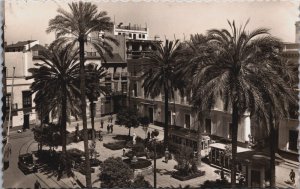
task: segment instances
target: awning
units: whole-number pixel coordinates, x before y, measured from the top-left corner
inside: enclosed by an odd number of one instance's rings
[[[221,150],[225,150],[226,144],[220,143],[215,143],[208,145],[213,148],[216,148]],[[253,151],[251,149],[247,148],[237,147],[237,153],[238,153],[249,151]]]

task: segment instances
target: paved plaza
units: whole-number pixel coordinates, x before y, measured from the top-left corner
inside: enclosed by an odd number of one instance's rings
[[[213,180],[220,179],[217,169],[203,162],[199,169],[206,172],[204,176],[193,179],[186,181],[180,181],[171,177],[171,173],[175,170],[174,167],[177,163],[174,159],[168,161],[168,163],[163,162],[163,158],[157,160],[157,187],[174,187],[185,186],[198,187],[202,184],[207,180]],[[101,155],[97,158],[102,161],[110,157],[122,157],[122,150],[111,150],[103,146],[103,143],[107,143],[111,142],[116,141],[113,137],[117,135],[128,135],[128,128],[117,125],[114,125],[114,129],[113,133],[107,133],[106,129],[107,121],[108,117],[104,117],[104,128],[100,128],[100,119],[95,119],[95,130],[102,130],[103,141],[96,140],[96,150]],[[38,178],[47,182],[48,186],[69,187],[79,187],[81,182],[85,186],[85,176],[78,172],[75,172],[75,177],[65,177],[58,181],[54,173],[49,173],[41,172],[36,174]],[[284,164],[276,167],[276,179],[278,187],[291,188],[296,188],[298,185],[298,179],[296,179],[296,185],[292,186],[286,182],[289,178],[289,172],[291,168],[297,170],[297,163],[294,162],[294,164]],[[22,153],[33,151],[37,150],[37,144],[31,138],[30,142],[22,147],[21,152]],[[92,174],[92,181],[94,187],[100,187],[99,175],[100,171],[98,167],[95,168],[95,173]],[[131,130],[131,135],[134,133],[142,138],[145,138],[145,131],[141,128],[143,127],[139,127]],[[76,148],[84,151],[83,141],[76,143],[72,143],[67,146],[67,149]],[[150,125],[148,131],[152,131],[155,129],[159,130],[159,134],[158,139],[161,140],[163,139],[163,129],[160,127],[154,125]],[[148,181],[153,185],[153,172],[152,174],[146,175],[145,178]],[[69,127],[70,130],[74,129],[78,123],[81,130],[81,122],[73,122]],[[88,125],[89,129],[91,126],[90,121],[89,119]],[[296,178],[298,178],[298,172],[296,171]],[[56,150],[61,150],[59,146]],[[153,159],[152,164],[153,166]],[[115,122],[115,116],[114,119]]]

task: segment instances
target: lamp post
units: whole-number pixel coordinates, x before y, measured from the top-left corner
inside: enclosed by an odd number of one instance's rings
[[[156,138],[152,139],[154,140],[154,188],[158,187],[157,186],[157,182],[156,171]]]
[[[158,134],[158,132],[155,132],[156,134],[150,137],[152,137],[152,142],[154,145],[154,172],[153,170],[154,176],[153,174],[154,178],[154,188],[156,188],[157,184],[156,169],[156,142]]]

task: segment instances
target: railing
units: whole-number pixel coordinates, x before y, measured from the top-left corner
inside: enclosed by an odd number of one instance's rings
[[[128,25],[130,26],[116,26],[116,29],[133,30],[147,31],[147,28],[143,28],[138,26],[132,26]]]

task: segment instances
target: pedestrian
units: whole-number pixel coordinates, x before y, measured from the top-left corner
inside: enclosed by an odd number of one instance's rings
[[[103,118],[101,121],[101,128],[103,128],[104,124]]]
[[[40,189],[41,187],[41,185],[37,179],[34,185],[34,189]]]
[[[113,117],[111,113],[110,117],[110,121],[112,124],[113,120]]]
[[[294,185],[295,182],[295,172],[292,170],[294,169],[292,169],[289,175],[290,177],[290,179]]]
[[[123,157],[125,157],[125,148],[123,148]]]
[[[110,127],[111,133],[113,133],[113,125],[112,123]]]
[[[110,131],[110,125],[108,123],[107,128],[107,133],[111,132]]]
[[[169,157],[169,153],[168,148],[166,148],[165,155],[165,163],[168,163]]]

